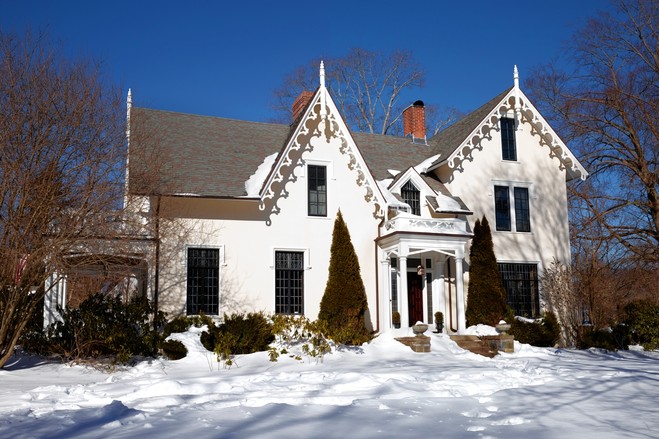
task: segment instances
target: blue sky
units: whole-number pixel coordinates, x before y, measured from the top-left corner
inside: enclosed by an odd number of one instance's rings
[[[563,43],[591,16],[611,6],[604,0],[561,0],[497,2],[480,0],[466,1],[387,1],[210,1],[58,1],[0,0],[0,30],[22,34],[26,29],[45,30],[71,54],[89,56],[103,62],[106,72],[125,90],[132,87],[134,103],[139,106],[256,121],[268,121],[274,116],[271,109],[272,93],[286,73],[314,58],[345,55],[351,47],[388,51],[399,49],[410,49],[427,73],[426,86],[410,99],[422,99],[428,104],[457,108],[462,111],[473,110],[512,84],[513,65],[518,64],[522,81],[531,68],[557,58],[564,49]]]

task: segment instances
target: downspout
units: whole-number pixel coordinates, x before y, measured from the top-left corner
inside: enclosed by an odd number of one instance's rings
[[[153,299],[154,311],[154,330],[157,323],[157,318],[159,307],[159,276],[160,254],[160,227],[159,222],[160,218],[159,211],[160,213],[161,195],[158,195],[156,203],[155,222],[155,241],[156,245],[155,252],[155,262],[154,285],[154,295]]]
[[[380,304],[379,293],[379,275],[378,246],[378,242],[381,237],[381,227],[384,221],[383,219],[378,226],[378,234],[377,238],[374,243],[375,267],[376,283],[375,288],[376,286],[376,327],[373,332],[379,333],[379,325],[380,317],[379,308]]]

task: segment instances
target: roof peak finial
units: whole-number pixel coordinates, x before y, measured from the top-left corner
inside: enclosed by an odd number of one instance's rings
[[[326,97],[325,76],[325,72],[324,63],[321,59],[320,66],[320,73],[319,71],[320,81],[321,104],[320,115],[323,121],[326,117],[327,113],[326,106]]]
[[[515,88],[519,88],[519,77],[517,65],[514,65],[514,84]]]

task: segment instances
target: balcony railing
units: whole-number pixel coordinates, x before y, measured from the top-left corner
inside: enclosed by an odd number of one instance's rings
[[[454,234],[468,234],[466,221],[458,218],[424,218],[408,214],[401,214],[391,219],[384,224],[384,230],[386,233],[399,232],[418,232],[431,233]]]

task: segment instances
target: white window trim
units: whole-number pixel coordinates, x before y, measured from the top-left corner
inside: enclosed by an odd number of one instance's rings
[[[505,180],[492,180],[491,191],[489,195],[492,200],[491,205],[493,209],[494,217],[494,227],[490,229],[494,233],[517,233],[527,235],[534,233],[535,229],[533,218],[534,217],[533,212],[535,211],[534,202],[535,198],[534,191],[534,184],[530,182]],[[511,230],[509,231],[502,231],[496,230],[496,201],[494,198],[495,191],[494,186],[504,186],[508,187],[509,201],[510,206]],[[516,215],[514,203],[514,187],[524,188],[528,188],[529,200],[529,212],[530,232],[518,232],[516,229]]]

